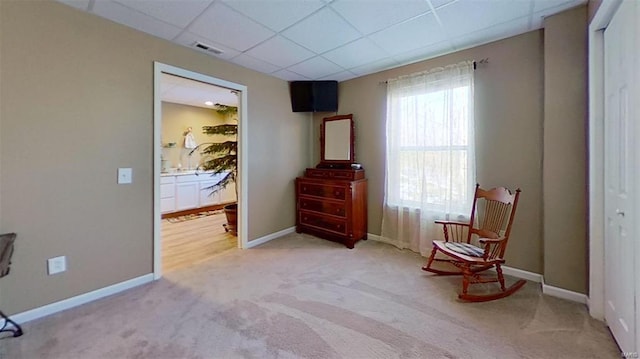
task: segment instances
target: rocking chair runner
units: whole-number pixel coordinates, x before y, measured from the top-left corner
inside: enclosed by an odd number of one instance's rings
[[[432,253],[426,265],[421,269],[440,275],[463,275],[462,291],[459,295],[460,299],[474,302],[494,300],[511,295],[525,284],[526,280],[519,280],[511,286],[506,288],[501,266],[505,263],[504,255],[509,238],[520,193],[520,188],[513,195],[508,189],[501,187],[485,190],[476,185],[471,215],[468,223],[449,221],[435,221],[443,226],[445,241],[434,240]],[[469,284],[499,282],[501,291],[492,294],[474,295],[468,293]],[[434,260],[448,262],[455,266],[458,270],[445,270],[433,268]],[[435,258],[438,252],[446,255],[448,259],[441,259]],[[474,236],[478,237],[479,247],[471,243]],[[495,267],[495,275],[484,271]],[[473,225],[478,222],[478,226]]]
[[[10,260],[13,253],[14,243],[16,237],[16,233],[10,233],[6,234],[0,234],[0,278],[9,274],[11,261]],[[2,325],[0,328],[0,333],[5,332],[11,332],[15,338],[24,334],[20,326],[9,318],[0,310],[0,322]],[[8,328],[9,323],[14,327],[12,328]]]

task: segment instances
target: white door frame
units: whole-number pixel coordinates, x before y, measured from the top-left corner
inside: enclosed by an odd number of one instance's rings
[[[589,26],[589,163],[589,246],[590,287],[589,294],[589,310],[592,317],[603,321],[605,317],[605,258],[604,253],[605,249],[604,196],[604,106],[605,102],[604,93],[604,30],[612,19],[622,0],[603,0]],[[640,159],[640,141],[636,141],[635,148],[637,166]],[[640,233],[640,222],[637,217],[630,221],[635,224],[635,233]],[[640,49],[636,49],[636,68],[640,67]],[[640,202],[640,191],[636,191],[636,198],[630,199],[638,206]],[[640,328],[640,312],[636,312],[635,324],[636,328]],[[636,280],[640,277],[640,266],[636,266],[633,275]],[[640,139],[640,126],[636,125],[634,137]],[[635,252],[636,259],[640,259],[640,245],[636,245]],[[640,343],[640,331],[636,331],[636,344]],[[636,8],[636,16],[640,15],[640,8]],[[640,295],[636,286],[636,298]]]
[[[603,0],[589,26],[589,144],[589,297],[588,304],[591,317],[604,321],[605,314],[604,281],[605,272],[604,253],[605,249],[604,240],[605,227],[604,220],[604,93],[604,31],[622,0]]]
[[[162,275],[161,224],[160,193],[161,151],[161,124],[162,120],[161,97],[161,78],[162,72],[234,90],[239,92],[238,133],[239,140],[238,157],[238,210],[239,214],[238,223],[238,248],[247,248],[248,239],[247,202],[247,194],[248,162],[247,158],[248,141],[247,90],[246,86],[162,63],[154,62],[154,106],[153,139],[153,209],[153,269],[154,279],[159,279]]]

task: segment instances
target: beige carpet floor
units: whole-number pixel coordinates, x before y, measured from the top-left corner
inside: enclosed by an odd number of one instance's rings
[[[481,303],[464,303],[457,300],[459,277],[436,277],[420,270],[425,260],[417,254],[373,241],[359,242],[352,251],[342,245],[305,235],[291,234],[250,250],[229,250],[201,264],[169,273],[161,280],[54,315],[24,324],[24,337],[0,339],[0,358],[328,358],[619,358],[618,350],[604,324],[591,318],[583,305],[543,295],[536,283],[530,283],[511,297],[496,301]]]

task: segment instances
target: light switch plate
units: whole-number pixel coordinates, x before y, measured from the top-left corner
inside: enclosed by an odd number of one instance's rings
[[[66,256],[58,256],[60,257],[51,258],[47,260],[48,268],[48,274],[51,275],[59,273],[66,271]]]
[[[128,184],[132,183],[132,169],[130,168],[118,168],[118,184]]]

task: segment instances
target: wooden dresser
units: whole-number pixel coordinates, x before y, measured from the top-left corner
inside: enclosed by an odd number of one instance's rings
[[[296,178],[296,197],[297,207],[296,228],[298,233],[305,232],[326,239],[342,243],[349,248],[353,248],[355,243],[361,239],[367,240],[367,181],[364,177],[364,170],[307,168],[305,176]]]

